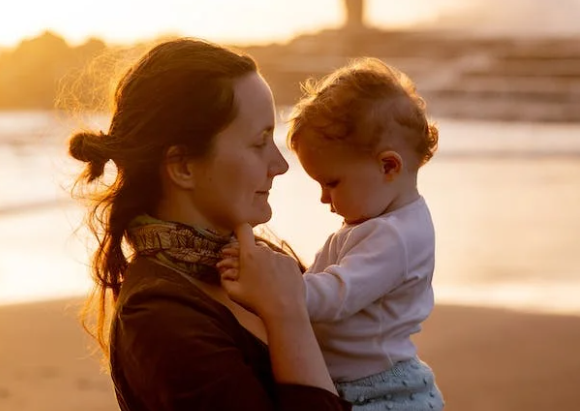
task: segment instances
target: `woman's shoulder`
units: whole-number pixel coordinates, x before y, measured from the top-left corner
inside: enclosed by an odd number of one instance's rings
[[[119,297],[116,303],[116,317],[120,320],[134,319],[139,312],[139,317],[151,322],[163,322],[170,318],[179,317],[187,317],[189,322],[198,319],[205,322],[209,316],[224,321],[231,321],[231,314],[228,309],[212,299],[197,287],[182,274],[160,264],[148,258],[139,257],[131,262],[126,272]]]
[[[150,260],[139,258],[128,267],[119,297],[116,302],[111,332],[111,352],[118,361],[128,358],[148,359],[152,362],[163,362],[166,357],[164,350],[172,346],[172,352],[185,354],[193,350],[200,355],[227,347],[234,347],[240,345],[247,339],[235,317],[227,308],[207,295],[179,273]]]
[[[195,287],[179,274],[147,257],[138,257],[129,263],[127,270],[125,271],[119,299],[120,304],[124,304],[131,303],[136,297],[143,296],[150,297],[154,295],[161,296],[174,293],[195,296],[197,295]]]

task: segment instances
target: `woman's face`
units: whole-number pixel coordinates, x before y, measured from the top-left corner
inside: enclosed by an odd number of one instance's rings
[[[230,125],[216,136],[212,150],[206,159],[194,161],[193,167],[195,179],[195,186],[191,193],[193,206],[213,228],[222,231],[231,231],[235,226],[246,222],[255,225],[267,222],[271,217],[271,210],[268,200],[269,193],[274,177],[287,171],[288,165],[275,144],[273,137],[275,121],[275,112],[271,89],[258,73],[253,73],[240,78],[234,85],[236,105],[238,109],[237,115]]]

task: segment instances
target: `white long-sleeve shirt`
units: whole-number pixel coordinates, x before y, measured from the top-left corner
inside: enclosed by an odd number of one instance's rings
[[[399,209],[356,225],[345,224],[340,230],[330,236],[323,247],[318,253],[313,264],[304,275],[308,311],[331,376],[336,381],[350,381],[375,374],[390,368],[394,363],[415,357],[416,349],[409,336],[421,330],[420,325],[432,311],[434,301],[431,283],[434,269],[435,234],[430,213],[424,199],[420,198]]]

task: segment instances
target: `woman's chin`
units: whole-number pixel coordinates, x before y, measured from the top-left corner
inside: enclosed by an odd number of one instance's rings
[[[260,207],[260,209],[253,212],[251,216],[246,220],[252,227],[262,224],[266,223],[271,220],[272,215],[272,211],[270,206],[267,204],[264,206]]]

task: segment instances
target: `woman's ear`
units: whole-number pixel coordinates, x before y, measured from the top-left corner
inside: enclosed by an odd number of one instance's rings
[[[401,156],[395,151],[389,150],[380,152],[378,158],[381,168],[381,172],[383,173],[387,180],[391,181],[401,172],[403,165],[403,160]]]
[[[183,189],[194,189],[195,185],[195,177],[193,161],[184,154],[184,148],[177,146],[171,146],[167,151],[165,155],[165,160],[163,164],[164,172],[172,183]]]

